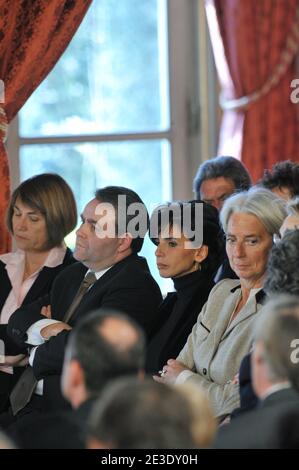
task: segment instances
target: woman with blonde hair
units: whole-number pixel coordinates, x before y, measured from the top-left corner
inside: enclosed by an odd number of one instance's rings
[[[212,290],[184,347],[176,359],[169,359],[163,368],[160,377],[155,377],[156,381],[176,384],[190,381],[206,391],[211,403],[215,416],[221,420],[231,413],[239,404],[239,386],[234,381],[242,359],[251,350],[253,339],[253,327],[263,302],[263,287],[269,253],[273,244],[273,235],[278,233],[286,214],[285,203],[271,192],[261,188],[253,188],[247,192],[236,194],[225,201],[220,216],[226,236],[226,248],[231,267],[238,274],[239,280],[226,279],[218,283]]]

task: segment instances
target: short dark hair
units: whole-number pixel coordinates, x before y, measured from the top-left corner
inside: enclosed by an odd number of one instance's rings
[[[259,180],[258,184],[266,188],[271,190],[275,188],[286,188],[290,191],[291,197],[299,196],[299,164],[288,160],[280,162],[276,163],[271,169],[265,169],[263,177]]]
[[[38,211],[44,216],[45,220],[48,240],[45,249],[50,249],[61,244],[65,236],[75,228],[77,221],[77,211],[75,199],[72,190],[65,180],[57,174],[48,173],[44,173],[31,177],[23,182],[13,191],[7,213],[7,227],[13,235],[13,227],[12,220],[14,211],[14,207],[18,198],[25,204],[31,208]]]
[[[137,215],[128,213],[128,207],[132,204],[138,203],[143,205],[146,216],[146,222],[145,224],[146,230],[142,231],[140,226],[140,236],[136,237],[132,239],[131,248],[133,253],[137,253],[141,250],[148,227],[149,222],[149,218],[148,213],[146,207],[144,203],[138,194],[132,190],[125,187],[117,186],[107,186],[107,187],[96,190],[95,196],[98,201],[112,204],[116,212],[116,216],[117,218],[125,216],[123,214],[118,214],[118,196],[126,196],[126,203],[125,226],[128,227],[129,222]],[[116,219],[116,232],[118,227]]]
[[[276,294],[288,294],[299,295],[299,272],[298,268],[299,252],[299,230],[286,231],[286,232],[283,238],[275,245],[272,248],[269,258],[264,289],[269,296]]]
[[[263,357],[267,364],[268,368],[269,379],[274,382],[278,380],[289,380],[294,388],[299,392],[299,363],[292,356],[296,352],[293,348],[297,346],[293,344],[294,339],[297,343],[299,336],[299,297],[294,295],[284,294],[273,296],[273,299],[267,303],[263,309],[263,313],[257,320],[255,327],[254,337],[257,342],[261,342],[263,347]]]
[[[143,331],[133,320],[123,313],[101,309],[90,313],[72,330],[67,348],[68,359],[76,359],[81,365],[84,375],[86,389],[90,395],[97,395],[109,380],[125,375],[136,374],[144,368],[145,346],[145,337]],[[117,318],[127,323],[133,328],[136,333],[137,340],[129,347],[125,350],[120,350],[103,337],[100,330],[105,321],[111,318]]]
[[[184,207],[189,206],[190,210],[190,215],[191,229],[193,232],[196,228],[196,204],[203,204],[203,244],[208,246],[209,249],[207,258],[201,263],[201,269],[206,271],[212,274],[215,273],[223,261],[225,252],[224,249],[224,233],[222,230],[219,220],[219,214],[216,208],[211,205],[200,200],[191,200],[189,201],[181,201],[167,202],[158,206],[153,212],[151,216],[151,229],[152,227],[152,220],[157,221],[158,227],[158,234],[160,234],[162,229],[161,224],[163,220],[162,213],[167,211],[169,215],[168,219],[170,227],[176,224],[180,225],[179,229],[183,230],[183,215]],[[151,240],[157,245],[159,240],[151,236]]]
[[[203,181],[216,178],[223,177],[231,180],[234,184],[236,191],[244,191],[249,189],[252,184],[250,176],[245,166],[237,159],[231,156],[217,156],[202,163],[198,169],[193,184],[193,189],[198,199],[200,199],[200,188]]]
[[[159,449],[194,448],[194,442],[191,429],[192,421],[192,408],[185,397],[176,389],[164,384],[160,384],[150,379],[142,381],[130,378],[115,381],[108,385],[99,398],[92,411],[88,428],[88,435],[111,446],[110,448],[123,449]]]

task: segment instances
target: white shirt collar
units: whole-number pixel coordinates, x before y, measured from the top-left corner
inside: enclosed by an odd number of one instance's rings
[[[44,267],[48,267],[52,268],[62,264],[67,248],[64,241],[61,246],[52,248],[49,253],[41,269]],[[0,261],[1,261],[8,266],[18,266],[22,263],[24,263],[25,255],[25,251],[18,249],[17,251],[4,254],[0,256]]]
[[[108,267],[108,268],[98,271],[95,272],[90,269],[89,268],[87,272],[86,272],[85,276],[90,272],[94,272],[95,275],[97,280],[101,278],[112,266]]]

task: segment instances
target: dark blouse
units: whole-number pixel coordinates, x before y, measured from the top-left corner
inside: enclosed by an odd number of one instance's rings
[[[159,324],[156,325],[156,332],[147,349],[146,368],[146,372],[151,373],[157,373],[170,358],[176,358],[185,344],[194,324],[214,285],[213,276],[204,271],[196,271],[178,278],[173,279],[176,292],[169,293],[159,307]]]

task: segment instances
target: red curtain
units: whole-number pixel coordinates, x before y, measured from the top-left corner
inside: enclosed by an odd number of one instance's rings
[[[10,250],[10,238],[5,227],[5,213],[9,199],[10,189],[8,162],[4,144],[7,132],[7,125],[17,113],[32,93],[51,70],[66,48],[80,24],[92,0],[0,0],[0,81],[0,133],[0,183],[1,187],[0,196],[0,254]],[[4,92],[1,96],[1,86],[4,82]]]
[[[289,159],[299,162],[299,119],[298,106],[290,100],[292,90],[291,83],[296,77],[295,59],[299,48],[299,4],[297,0],[206,0],[206,10],[216,65],[222,89],[223,105],[224,110],[218,150],[219,154],[230,154],[242,160],[249,170],[254,181],[261,177],[265,168],[269,168],[277,161]]]

